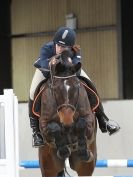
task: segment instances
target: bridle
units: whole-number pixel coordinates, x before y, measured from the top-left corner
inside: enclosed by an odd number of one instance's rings
[[[76,105],[73,105],[69,103],[64,103],[60,105],[58,105],[58,101],[55,95],[54,90],[53,91],[54,96],[57,106],[57,113],[59,113],[59,112],[63,107],[70,108],[74,111],[74,115],[75,113],[77,108],[79,97],[79,83],[78,86],[78,95],[77,100],[75,104]],[[74,77],[76,77],[76,73],[75,75],[71,75],[66,77],[63,77],[53,76],[53,78],[60,79],[68,79]]]
[[[50,86],[52,94],[53,94],[53,96],[55,99],[57,107],[57,112],[58,114],[60,110],[64,107],[66,107],[67,109],[67,107],[71,108],[74,112],[75,115],[75,113],[77,108],[79,97],[79,87],[80,87],[78,83],[78,95],[77,100],[75,105],[70,104],[68,103],[64,103],[60,105],[58,105],[58,101],[55,95],[54,86],[54,79],[67,79],[75,77],[77,77],[76,74],[74,74],[67,76],[57,76],[52,73],[52,70],[50,66],[50,70],[51,82],[51,86]],[[59,60],[58,58],[58,62],[60,60],[61,62],[61,58]]]

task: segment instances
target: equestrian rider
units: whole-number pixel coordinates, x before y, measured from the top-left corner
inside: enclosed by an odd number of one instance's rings
[[[32,112],[32,107],[34,98],[34,94],[37,87],[40,82],[45,79],[49,78],[50,74],[49,65],[50,58],[61,53],[62,51],[67,50],[71,50],[73,56],[71,57],[73,65],[74,64],[78,64],[76,63],[81,62],[80,48],[75,46],[76,34],[71,28],[66,27],[62,27],[58,29],[58,30],[55,34],[53,40],[43,45],[40,51],[40,58],[36,61],[34,65],[36,69],[31,85],[30,91],[29,108],[30,125],[33,131],[33,147],[38,147],[44,145],[44,144],[39,128],[39,121],[36,117]],[[107,116],[105,115],[101,102],[100,102],[99,106],[95,112],[97,118],[99,123],[99,126],[102,132],[108,132],[110,135],[116,133],[120,128],[118,124],[117,124],[113,121],[110,122]],[[81,73],[77,73],[82,77],[86,79],[87,86],[89,82],[89,87],[95,91],[97,93],[96,89],[93,84],[92,82],[85,72],[81,69]]]

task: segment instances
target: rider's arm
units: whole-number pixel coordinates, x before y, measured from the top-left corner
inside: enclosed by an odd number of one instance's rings
[[[49,71],[49,63],[50,59],[54,54],[54,49],[53,44],[49,42],[50,43],[48,43],[43,46],[42,47],[40,51],[40,55],[39,59],[35,62],[34,66],[38,68],[48,69]]]
[[[49,63],[50,59],[54,54],[54,50],[53,43],[50,42],[46,44],[41,48],[40,52],[40,56],[39,58],[34,64],[35,67],[42,71],[43,74],[46,78],[49,74]]]

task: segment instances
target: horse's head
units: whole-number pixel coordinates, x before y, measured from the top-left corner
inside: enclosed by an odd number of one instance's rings
[[[51,68],[52,70],[52,75],[64,77],[70,76],[74,74],[79,71],[81,67],[81,63],[80,62],[76,64],[72,64],[72,58],[71,60],[72,52],[69,50],[64,50],[58,57],[58,58],[54,64],[53,64]]]
[[[80,63],[76,64],[72,64],[71,59],[71,55],[69,51],[64,51],[62,53],[57,61],[52,67],[53,85],[53,90],[54,96],[57,106],[57,110],[60,120],[60,122],[64,124],[65,125],[71,125],[73,121],[73,117],[75,113],[76,109],[76,105],[78,100],[79,94],[79,81],[77,77],[76,76],[76,72],[81,68],[81,64]]]

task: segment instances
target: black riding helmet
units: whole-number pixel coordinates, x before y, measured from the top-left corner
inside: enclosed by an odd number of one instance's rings
[[[54,40],[53,38],[54,43],[64,46],[72,47],[75,43],[76,38],[76,34],[74,30],[68,27],[63,27],[59,28],[57,32],[55,33]]]

